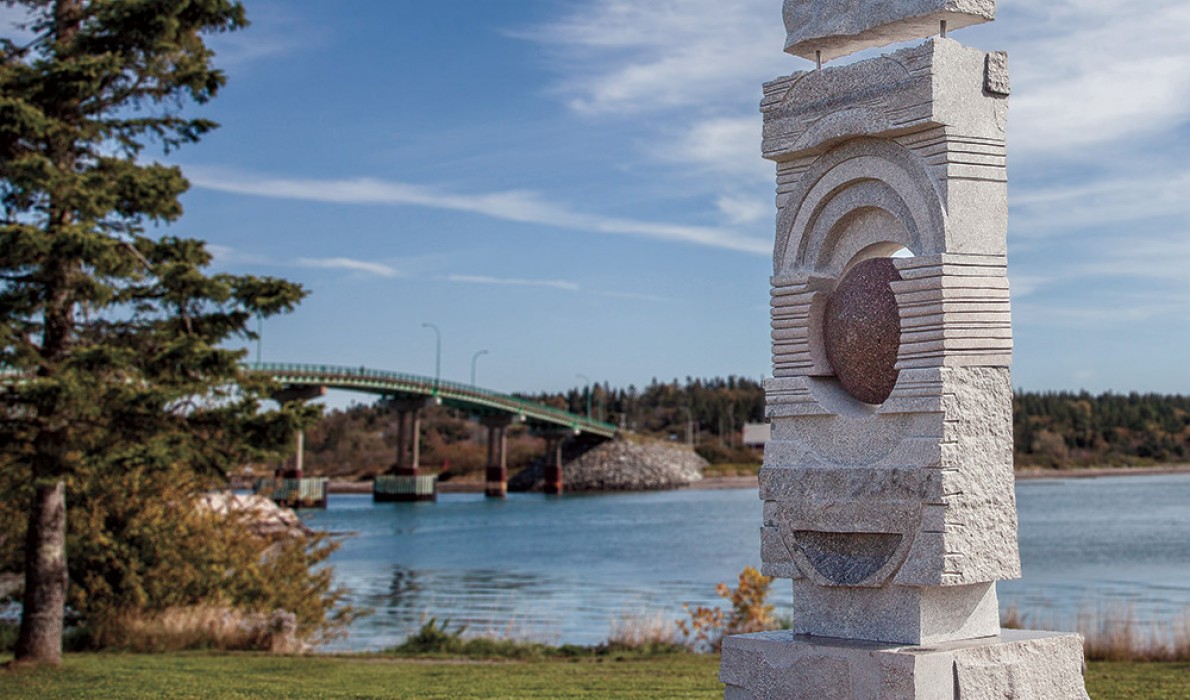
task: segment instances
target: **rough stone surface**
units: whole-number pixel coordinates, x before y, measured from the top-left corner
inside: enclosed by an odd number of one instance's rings
[[[1008,56],[1006,52],[998,51],[988,53],[986,64],[985,90],[991,94],[1007,96],[1011,93],[1008,69]]]
[[[846,274],[828,300],[824,325],[825,349],[830,365],[845,390],[859,401],[870,404],[881,404],[888,398],[897,380],[897,358],[901,337],[901,329],[896,298],[890,285],[902,279],[892,259],[873,258],[858,263]]]
[[[702,479],[702,471],[707,465],[706,461],[687,447],[656,442],[638,444],[624,440],[616,440],[603,443],[570,459],[564,459],[563,472],[566,491],[634,491],[679,488]],[[539,464],[521,471],[508,480],[509,491],[528,491],[541,488],[544,476],[544,466]]]
[[[1000,631],[995,581],[1020,576],[1012,462],[1011,327],[1006,266],[1007,201],[1005,132],[1009,87],[1006,54],[989,54],[942,38],[848,66],[795,73],[765,85],[763,155],[777,164],[777,224],[771,297],[774,376],[764,384],[772,434],[760,475],[762,571],[792,580],[795,631],[725,639],[720,673],[730,700],[849,698],[853,700],[1085,699],[1081,637]],[[994,18],[995,0],[785,0],[787,52],[826,59],[874,46],[933,35],[943,20],[953,29]],[[913,256],[888,260],[902,246]]]
[[[1006,127],[1007,97],[985,91],[987,53],[937,38],[919,46],[849,65],[795,74],[766,84],[761,109],[764,115],[763,156],[778,163],[777,202],[779,212],[774,273],[779,277],[828,273],[836,276],[867,244],[898,243],[918,256],[957,255],[1005,256],[1007,223]],[[883,211],[881,225],[870,225],[870,213]]]
[[[785,51],[814,61],[818,52],[827,60],[869,48],[929,37],[939,33],[941,20],[948,21],[948,29],[956,29],[995,19],[996,0],[784,0],[784,18],[787,34]]]
[[[260,495],[241,495],[226,491],[206,493],[197,500],[197,507],[222,516],[233,516],[244,517],[249,531],[256,535],[271,539],[281,537],[300,538],[312,533],[292,509],[279,506],[270,499]]]
[[[774,632],[730,637],[724,640],[720,678],[727,686],[725,697],[729,700],[819,700],[823,698],[844,698],[850,700],[1037,700],[1088,700],[1082,675],[1083,663],[1082,638],[1078,635],[1008,630],[994,637],[930,646],[901,646],[797,636],[789,632]]]
[[[998,604],[994,584],[987,583],[950,587],[922,587],[887,586],[878,588],[821,587],[810,581],[800,580],[793,584],[793,607],[794,633],[824,637],[858,639],[904,644],[931,644],[996,635],[1000,632]]]
[[[848,585],[959,586],[1020,577],[1020,569],[1012,463],[1011,382],[1007,367],[954,367],[903,371],[891,398],[878,409],[853,410],[837,396],[842,390],[828,380],[809,378],[775,379],[765,382],[773,430],[760,476],[760,497],[766,502],[762,536],[762,568],[768,575],[806,577],[825,587],[845,583],[817,567],[798,539],[798,532],[841,533],[881,533],[898,536],[896,549],[882,567],[866,579]],[[865,570],[873,552],[860,546],[850,556],[843,550],[832,553],[832,566],[839,571]],[[806,393],[793,393],[799,385]]]

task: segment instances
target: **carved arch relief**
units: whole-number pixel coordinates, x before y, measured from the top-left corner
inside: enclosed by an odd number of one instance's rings
[[[773,298],[774,380],[770,392],[770,415],[774,420],[773,456],[777,462],[861,466],[881,464],[902,465],[921,460],[906,456],[917,449],[911,438],[934,431],[935,411],[921,412],[920,403],[910,408],[896,397],[919,390],[922,377],[882,365],[882,371],[893,371],[891,392],[886,386],[871,403],[856,398],[867,394],[847,389],[828,356],[825,319],[829,300],[849,273],[873,258],[887,258],[902,247],[919,256],[937,256],[944,251],[946,221],[942,195],[918,156],[893,141],[866,137],[849,140],[819,157],[803,174],[794,190],[789,194],[778,220]],[[898,359],[905,335],[898,325],[894,338]],[[892,323],[899,324],[896,302],[892,303]],[[897,269],[908,261],[897,260]]]
[[[858,250],[876,243],[897,243],[920,256],[940,255],[945,249],[945,215],[942,196],[924,165],[911,151],[891,141],[871,138],[856,138],[836,147],[818,158],[800,178],[798,184],[788,197],[778,216],[774,272],[777,277],[801,274],[836,277]],[[885,231],[885,241],[866,238],[874,233],[861,227],[850,231],[855,213],[867,209],[881,210],[899,224]]]

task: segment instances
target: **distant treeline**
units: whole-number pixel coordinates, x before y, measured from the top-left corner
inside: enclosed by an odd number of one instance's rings
[[[1102,466],[1137,466],[1190,461],[1190,397],[1149,394],[1101,394],[1061,392],[1017,392],[1014,401],[1015,462],[1018,467],[1064,468]],[[644,387],[614,388],[602,383],[558,393],[522,394],[526,398],[584,415],[590,406],[591,415],[636,433],[678,442],[691,438],[699,452],[712,463],[757,461],[760,454],[740,444],[743,424],[764,421],[764,393],[758,380],[734,376],[725,378],[654,381]],[[377,473],[389,467],[395,453],[395,420],[386,402],[329,412],[318,426],[306,434],[307,466],[312,472],[344,476]],[[423,421],[422,462],[430,468],[448,464],[455,473],[479,469],[484,461],[483,432],[466,415],[444,407],[430,409]],[[525,466],[544,450],[543,442],[518,425],[510,433],[510,467]]]
[[[744,424],[762,422],[764,418],[764,392],[759,380],[730,376],[726,378],[699,379],[687,377],[684,384],[675,379],[667,384],[654,379],[645,387],[612,388],[605,383],[570,390],[565,393],[522,395],[527,398],[578,414],[586,414],[589,404],[592,417],[613,423],[631,431],[678,441],[692,440],[701,454],[712,462],[756,460],[755,454],[742,448],[741,435]]]
[[[1016,466],[1035,466],[1057,468],[1099,466],[1142,465],[1186,462],[1190,452],[1190,397],[1132,393],[1127,395],[1110,393],[1095,396],[1085,392],[1017,392],[1014,401],[1014,428]]]

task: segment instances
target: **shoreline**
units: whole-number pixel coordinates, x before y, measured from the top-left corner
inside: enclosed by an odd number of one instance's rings
[[[1029,468],[1016,471],[1015,475],[1017,480],[1062,479],[1071,478],[1099,478],[1121,476],[1148,476],[1190,474],[1190,464],[1172,464],[1168,465],[1145,467],[1101,467],[1062,469]]]
[[[1016,480],[1046,480],[1104,478],[1127,476],[1150,476],[1190,474],[1190,464],[1147,467],[1111,467],[1064,469],[1057,470],[1053,469],[1029,468],[1014,472]],[[709,477],[692,483],[684,488],[691,490],[709,490],[751,488],[758,488],[758,476],[733,476],[729,477]],[[365,494],[373,492],[371,482],[332,480],[328,483],[328,494]],[[485,484],[480,481],[452,481],[439,483],[439,493],[483,493]]]

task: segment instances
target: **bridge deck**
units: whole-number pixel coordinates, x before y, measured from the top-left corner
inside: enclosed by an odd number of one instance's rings
[[[298,386],[317,386],[390,396],[421,396],[437,398],[446,405],[468,411],[484,414],[505,413],[520,417],[526,422],[539,427],[559,427],[607,438],[613,438],[618,428],[613,424],[599,421],[531,401],[465,384],[408,374],[360,367],[280,363],[249,363],[244,366],[251,372],[265,374],[284,384]]]

